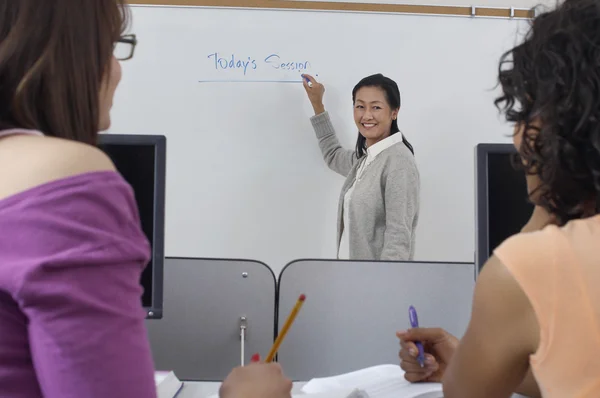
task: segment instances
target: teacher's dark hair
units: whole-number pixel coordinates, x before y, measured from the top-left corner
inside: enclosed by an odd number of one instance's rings
[[[505,113],[506,120],[524,127],[519,164],[527,174],[538,176],[541,182],[535,197],[538,204],[557,217],[559,224],[563,225],[570,220],[590,216],[590,209],[600,210],[600,0],[567,0],[554,10],[540,15],[533,20],[529,31],[523,42],[503,55],[499,68],[499,80],[503,93],[495,102],[496,106]]]
[[[355,86],[352,92],[352,101],[355,102],[357,92],[360,88],[367,87],[377,87],[381,89],[385,92],[387,101],[389,106],[394,109],[400,108],[401,104],[401,100],[399,88],[395,81],[381,74],[375,74],[364,78]],[[366,148],[366,138],[359,132],[357,140],[355,152],[358,159],[365,155]],[[392,135],[400,132],[397,121],[393,119],[391,127],[390,135]],[[410,144],[403,135],[403,142],[414,156],[414,150],[411,144]]]
[[[99,94],[104,77],[108,74],[115,44],[127,26],[127,10],[123,0],[50,0],[1,0],[0,5],[0,129],[14,128],[35,129],[48,135],[92,144],[96,144],[99,125]]]

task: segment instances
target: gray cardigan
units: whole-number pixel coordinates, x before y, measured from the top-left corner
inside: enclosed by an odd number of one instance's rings
[[[350,246],[350,260],[382,260],[405,261],[413,260],[415,248],[415,230],[417,226],[419,213],[420,179],[414,156],[402,141],[384,150],[379,154],[356,183],[350,204],[348,229]],[[339,200],[337,227],[337,239],[339,251],[343,220],[342,216],[344,196],[354,181],[360,163],[353,150],[343,150],[337,138],[328,113],[324,112],[311,118],[312,123],[325,161],[329,168],[346,178]]]

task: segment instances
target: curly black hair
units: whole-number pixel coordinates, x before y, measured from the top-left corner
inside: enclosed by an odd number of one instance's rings
[[[591,207],[596,215],[600,208],[600,0],[567,0],[553,10],[542,14],[534,19],[523,42],[501,56],[498,74],[503,93],[495,101],[495,105],[505,113],[506,120],[524,128],[518,163],[527,174],[539,176],[541,184],[535,196],[535,203],[543,207],[556,217],[559,225],[563,225],[570,220],[589,216]]]

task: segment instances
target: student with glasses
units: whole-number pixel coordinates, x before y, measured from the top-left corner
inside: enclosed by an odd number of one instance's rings
[[[124,0],[79,0],[77,7],[58,0],[11,0],[2,2],[0,11],[0,396],[15,398],[152,398],[156,396],[153,363],[145,325],[140,277],[150,258],[149,243],[143,233],[133,192],[106,155],[96,147],[98,132],[110,127],[110,109],[121,75],[119,60],[131,59],[137,42],[135,35],[122,35],[128,23]],[[234,370],[223,385],[221,397],[290,397],[291,383],[276,365],[255,364]]]

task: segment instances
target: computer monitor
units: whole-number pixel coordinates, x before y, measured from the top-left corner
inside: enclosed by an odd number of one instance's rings
[[[140,214],[142,228],[151,245],[151,259],[141,277],[141,283],[144,289],[142,304],[146,312],[148,319],[161,319],[163,306],[163,273],[164,251],[165,199],[166,147],[166,137],[161,135],[135,135],[99,134],[99,146],[111,159],[122,176],[133,188]]]
[[[533,211],[533,206],[528,200],[526,181],[524,172],[514,167],[511,159],[516,153],[515,147],[511,144],[479,144],[476,148],[476,190],[476,226],[476,250],[475,254],[476,270],[479,273],[485,263],[492,254],[493,250],[509,237],[519,232],[528,221]]]

